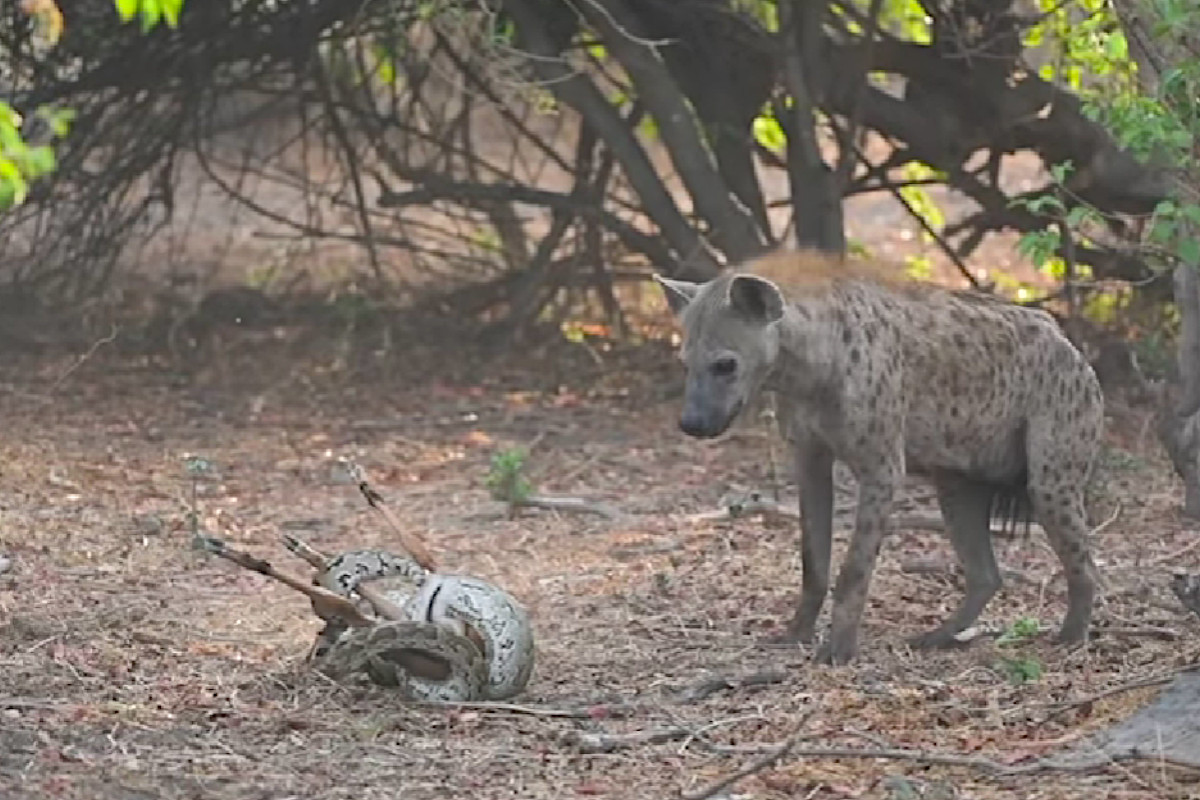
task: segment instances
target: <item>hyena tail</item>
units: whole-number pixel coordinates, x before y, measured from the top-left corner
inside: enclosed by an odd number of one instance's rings
[[[990,513],[992,519],[1002,531],[1014,533],[1018,530],[1028,534],[1032,520],[1032,503],[1029,493],[1027,474],[1023,474],[1012,482],[995,484]]]

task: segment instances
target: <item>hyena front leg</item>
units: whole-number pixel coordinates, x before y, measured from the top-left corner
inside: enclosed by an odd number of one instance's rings
[[[916,648],[948,647],[956,643],[955,636],[973,624],[986,605],[1001,587],[1002,579],[995,558],[990,529],[990,516],[995,489],[990,485],[951,475],[940,475],[935,481],[941,510],[952,544],[965,576],[965,594],[957,609],[939,627],[910,639],[910,645]]]
[[[831,664],[846,664],[857,655],[858,633],[874,566],[881,546],[888,529],[892,500],[902,471],[885,467],[868,475],[860,475],[858,505],[854,532],[834,590],[834,600],[829,638],[818,651],[816,656],[817,662]]]
[[[782,643],[812,643],[815,635],[815,624],[828,593],[831,553],[834,500],[833,467],[834,459],[831,449],[822,442],[809,441],[796,444],[796,467],[800,493],[802,575],[801,595],[794,615],[788,624],[785,633],[776,640]]]

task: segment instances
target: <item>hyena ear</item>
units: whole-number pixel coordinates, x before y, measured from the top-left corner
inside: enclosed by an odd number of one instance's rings
[[[783,316],[785,301],[779,288],[769,280],[757,276],[741,274],[734,277],[728,286],[728,301],[734,309],[747,318],[769,324],[778,320]]]
[[[672,312],[678,315],[688,306],[700,288],[700,284],[686,281],[674,280],[655,274],[654,279],[661,287],[668,304]]]

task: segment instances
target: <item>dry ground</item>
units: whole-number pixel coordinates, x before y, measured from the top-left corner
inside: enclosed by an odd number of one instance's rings
[[[902,639],[946,615],[961,588],[947,543],[937,532],[899,531],[887,545],[874,581],[858,664],[836,669],[811,665],[805,652],[758,645],[790,611],[798,586],[797,531],[756,520],[694,524],[683,515],[713,508],[729,487],[765,484],[767,438],[761,425],[747,425],[717,444],[690,441],[675,429],[677,367],[665,345],[586,350],[566,343],[484,363],[451,362],[452,347],[363,355],[352,368],[333,370],[326,353],[296,354],[279,342],[249,346],[224,366],[226,378],[186,382],[100,352],[72,372],[73,357],[6,358],[0,369],[0,548],[14,563],[0,578],[0,798],[338,798],[679,797],[755,761],[759,751],[801,730],[795,752],[732,786],[726,798],[1179,798],[1200,796],[1197,776],[1149,759],[1074,774],[1004,775],[977,764],[811,755],[822,748],[905,749],[960,755],[1016,768],[1125,716],[1157,690],[1102,692],[1200,659],[1200,622],[1183,616],[1165,588],[1171,570],[1200,563],[1200,536],[1176,515],[1177,488],[1137,420],[1119,423],[1095,489],[1096,550],[1110,584],[1091,647],[1067,653],[1040,640],[1005,649],[986,636],[962,651],[930,655],[907,652]],[[183,454],[207,456],[220,475],[200,485],[201,518],[209,531],[299,572],[277,541],[288,530],[327,550],[388,543],[388,536],[350,488],[333,480],[332,456],[353,454],[446,566],[499,581],[526,602],[536,622],[540,663],[519,709],[415,708],[376,688],[336,685],[306,669],[302,659],[318,625],[305,600],[284,588],[190,549]],[[536,513],[509,520],[481,485],[495,447],[531,443],[533,475],[542,489],[605,499],[629,513],[617,521]],[[1063,611],[1064,586],[1046,543],[1037,535],[1002,539],[998,554],[1012,576],[984,619],[997,626],[1028,616],[1056,626]],[[577,734],[622,733],[688,727],[692,736],[587,754]],[[1004,661],[1044,668],[1036,680],[1014,684]],[[929,489],[914,483],[903,506],[929,510]],[[737,677],[775,670],[765,685],[737,686]],[[735,685],[691,694],[715,673]],[[839,504],[848,505],[853,488],[843,479]],[[837,525],[843,545],[849,516]]]

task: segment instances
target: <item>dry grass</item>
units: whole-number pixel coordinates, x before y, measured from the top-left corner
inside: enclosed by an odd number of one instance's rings
[[[72,359],[8,360],[0,369],[0,550],[16,562],[0,579],[0,792],[4,798],[329,798],[674,797],[703,788],[753,761],[798,730],[791,754],[732,785],[725,797],[1185,798],[1200,792],[1195,776],[1147,759],[1076,774],[1004,775],[970,764],[813,756],[821,748],[907,749],[961,755],[1017,767],[1124,717],[1155,694],[1153,686],[1075,702],[1200,658],[1200,624],[1179,614],[1165,586],[1171,570],[1200,562],[1196,533],[1176,517],[1177,489],[1154,448],[1139,449],[1135,430],[1110,454],[1096,494],[1097,523],[1120,511],[1094,538],[1110,586],[1097,637],[1086,651],[1065,652],[1039,640],[1011,650],[1045,669],[1038,680],[1014,685],[997,665],[1008,652],[987,638],[955,653],[912,654],[902,639],[946,615],[961,589],[956,573],[927,567],[953,561],[947,542],[935,532],[899,532],[887,545],[872,587],[861,659],[850,668],[815,667],[803,652],[757,645],[789,612],[800,580],[795,530],[748,520],[688,527],[681,514],[711,508],[731,485],[763,485],[765,434],[753,425],[716,444],[688,440],[675,429],[676,404],[656,384],[678,369],[660,347],[603,355],[606,368],[557,352],[479,366],[413,347],[351,373],[328,371],[326,359],[248,351],[225,370],[237,380],[184,387],[99,354],[59,382]],[[353,454],[445,565],[499,581],[526,602],[535,619],[541,660],[521,706],[582,712],[552,716],[509,709],[413,707],[374,687],[332,685],[301,663],[318,623],[303,597],[189,548],[182,455],[189,451],[213,460],[221,474],[200,487],[204,524],[239,546],[284,563],[278,533],[295,530],[322,550],[388,544],[388,535],[350,489],[332,481],[332,456]],[[482,488],[487,461],[496,446],[536,441],[531,460],[540,489],[604,499],[630,513],[617,520],[532,513],[511,521]],[[1057,563],[1040,537],[1002,541],[1001,563],[1018,574],[988,609],[985,622],[1002,625],[1027,616],[1057,626],[1065,604]],[[674,727],[691,732],[598,753],[584,753],[582,734],[625,735]],[[715,673],[736,676],[775,669],[778,681],[719,689],[690,703],[679,694]],[[929,511],[930,490],[915,482],[902,507]],[[917,559],[927,566],[919,575],[902,570]]]

